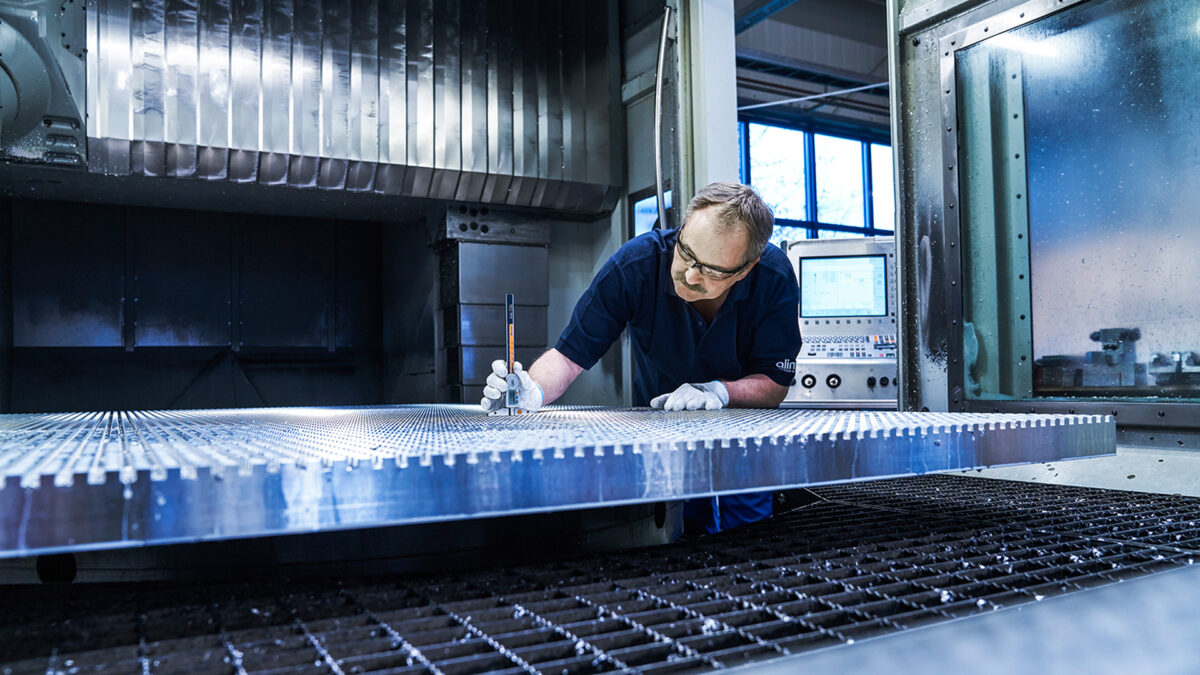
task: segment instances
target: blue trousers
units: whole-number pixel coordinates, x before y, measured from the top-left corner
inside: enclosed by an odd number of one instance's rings
[[[761,520],[773,515],[773,492],[768,492],[729,495],[688,500],[684,506],[684,520],[685,532],[692,534],[711,534]]]

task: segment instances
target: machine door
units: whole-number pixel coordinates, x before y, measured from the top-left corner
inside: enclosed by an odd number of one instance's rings
[[[908,168],[902,184],[913,264],[906,275],[917,312],[907,323],[912,351],[910,406],[938,406],[937,372],[945,372],[943,405],[953,410],[1084,410],[1118,415],[1118,423],[1138,425],[1200,426],[1200,299],[1190,288],[1200,266],[1192,252],[1200,203],[1200,129],[1194,114],[1200,103],[1200,6],[1190,0],[1035,0],[1023,3],[960,3],[957,10],[933,17],[901,12],[897,41],[902,92],[911,112],[899,120]],[[940,137],[941,161],[918,151]],[[937,92],[923,103],[917,92]]]

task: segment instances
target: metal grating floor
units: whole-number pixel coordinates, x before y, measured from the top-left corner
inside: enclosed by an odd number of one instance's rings
[[[937,475],[815,488],[822,500],[760,524],[698,540],[606,556],[434,577],[204,585],[132,584],[64,587],[12,587],[0,590],[11,610],[0,616],[0,672],[275,673],[309,668],[334,673],[574,673],[614,671],[652,673],[701,671],[778,657],[1020,604],[1185,565],[1200,555],[1200,499]]]

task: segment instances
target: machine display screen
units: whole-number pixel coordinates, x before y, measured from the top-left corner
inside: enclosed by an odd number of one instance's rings
[[[800,258],[799,265],[800,318],[887,316],[887,288],[885,255],[871,256]]]

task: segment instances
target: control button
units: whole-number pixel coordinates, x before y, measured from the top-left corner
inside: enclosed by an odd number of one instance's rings
[[[825,382],[830,389],[835,389],[839,387],[841,383],[841,379],[839,375],[835,374],[832,374],[827,377]]]
[[[817,381],[815,376],[811,374],[806,374],[801,378],[800,382],[802,386],[809,389],[813,388],[816,384]]]
[[[886,377],[881,377],[879,381],[881,386],[885,386],[884,387],[888,386],[889,382],[889,378],[885,376]]]
[[[873,376],[869,376],[867,379],[867,385],[869,388],[873,388],[876,384],[876,378]]]

